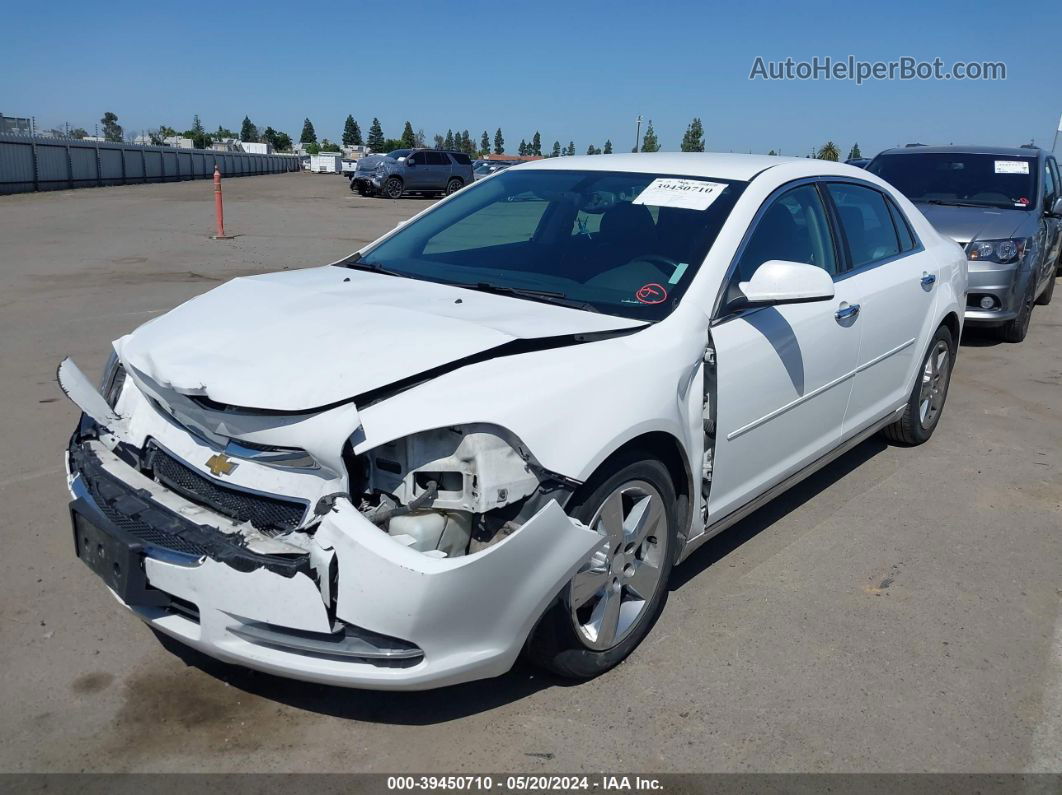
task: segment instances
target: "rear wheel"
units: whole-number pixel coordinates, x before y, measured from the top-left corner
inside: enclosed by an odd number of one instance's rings
[[[393,199],[397,199],[401,198],[404,188],[402,180],[397,177],[390,177],[385,182],[382,189],[383,194],[388,198]]]
[[[463,181],[457,178],[454,178],[449,180],[446,187],[445,194],[449,195],[459,190],[463,187]]]
[[[931,437],[940,418],[946,400],[955,354],[955,342],[949,329],[942,325],[933,337],[908,402],[900,419],[883,429],[883,435],[893,443],[913,446],[923,443]]]
[[[1012,343],[1020,343],[1025,339],[1030,325],[1034,302],[1035,285],[1036,281],[1035,276],[1031,276],[1026,292],[1023,297],[1016,317],[1000,326],[998,330],[999,337],[1004,341]]]
[[[646,636],[665,604],[677,533],[676,496],[669,472],[661,462],[632,455],[617,460],[585,484],[569,506],[568,513],[601,534],[601,543],[544,615],[528,641],[526,653],[534,661],[560,675],[577,679],[588,679],[605,672],[625,659]]]

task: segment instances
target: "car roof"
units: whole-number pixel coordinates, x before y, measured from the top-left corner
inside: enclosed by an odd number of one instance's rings
[[[915,146],[889,149],[883,151],[878,155],[913,155],[930,153],[941,154],[957,153],[968,154],[984,154],[1011,157],[1037,157],[1045,151],[1038,148],[1028,148],[970,145],[924,146]]]
[[[822,163],[827,162],[801,158],[725,153],[656,152],[603,155],[568,156],[528,161],[521,164],[521,171],[533,169],[624,171],[639,173],[660,173],[748,181],[764,170],[788,163]]]

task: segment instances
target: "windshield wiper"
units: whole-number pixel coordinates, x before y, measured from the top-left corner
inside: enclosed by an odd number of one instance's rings
[[[944,206],[973,207],[980,207],[997,206],[999,205],[988,203],[982,203],[966,202],[955,200],[927,199],[914,200],[916,201],[929,204]]]
[[[380,265],[372,262],[363,261],[360,254],[356,253],[344,260],[334,263],[336,266],[393,276],[403,277],[407,275],[387,269]]]
[[[592,304],[567,297],[564,293],[554,291],[498,285],[487,282],[478,282],[476,283],[457,283],[452,286],[495,294],[504,295],[549,303],[596,313],[600,313],[599,309]]]

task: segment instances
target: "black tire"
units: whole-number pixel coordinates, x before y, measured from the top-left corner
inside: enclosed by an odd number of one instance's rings
[[[1034,303],[1035,281],[1035,276],[1030,276],[1029,283],[1016,317],[998,327],[997,333],[1001,340],[1011,343],[1021,343],[1026,337],[1030,324]]]
[[[1053,268],[1047,286],[1036,300],[1036,304],[1041,306],[1050,305],[1055,287],[1056,276],[1056,272]]]
[[[923,359],[908,402],[900,419],[885,427],[882,432],[883,436],[892,443],[907,446],[919,445],[927,441],[932,435],[943,411],[954,365],[956,350],[956,342],[947,326],[942,325],[933,336]],[[927,399],[926,386],[931,357],[936,357],[939,363],[939,353],[946,351],[946,369],[941,378],[930,383],[929,406],[923,414],[923,404]],[[933,367],[934,373],[939,368]]]
[[[351,192],[361,193],[361,188],[357,185],[356,181],[352,179],[349,185]]]
[[[388,198],[397,200],[403,195],[404,185],[400,178],[391,176],[385,181],[381,189],[382,194]]]
[[[650,598],[638,600],[640,594],[626,589],[626,584],[617,585],[620,577],[613,576],[612,563],[603,575],[589,571],[598,555],[604,560],[611,553],[610,562],[620,559],[619,545],[612,551],[608,534],[602,536],[602,547],[555,599],[532,632],[525,647],[525,655],[533,662],[563,677],[584,680],[598,676],[623,661],[645,638],[663,609],[668,593],[667,583],[675,556],[677,537],[676,495],[669,471],[664,464],[645,453],[633,451],[607,463],[576,492],[566,509],[571,516],[589,524],[606,499],[627,486],[637,489],[636,484],[649,484],[661,499],[662,521],[666,526],[665,532],[659,533],[660,523],[648,531],[645,545],[651,548],[651,553],[635,552],[630,561],[636,563],[651,556],[659,565],[655,590]],[[584,573],[604,577],[602,593],[609,591],[624,604],[630,604],[630,600],[644,601],[643,607],[615,644],[605,648],[597,648],[576,628],[577,612],[572,606],[573,583]],[[627,505],[625,493],[621,498]],[[626,564],[624,573],[632,566]]]
[[[461,189],[464,184],[462,180],[458,178],[453,178],[448,181],[445,191],[445,195],[449,195]]]

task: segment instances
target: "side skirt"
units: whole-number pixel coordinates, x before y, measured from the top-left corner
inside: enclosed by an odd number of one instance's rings
[[[905,406],[901,406],[881,420],[869,426],[805,467],[791,475],[741,507],[708,525],[705,532],[690,541],[683,550],[677,562],[682,562],[704,543],[735,524],[771,501],[784,492],[868,439],[880,430],[898,419],[902,416]]]

